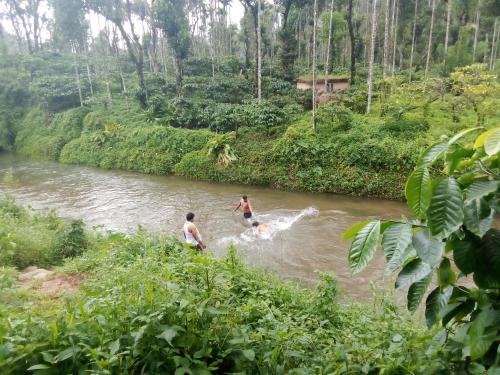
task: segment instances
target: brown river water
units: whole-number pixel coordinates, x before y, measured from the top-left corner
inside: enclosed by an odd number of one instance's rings
[[[225,254],[230,243],[235,243],[240,255],[248,264],[277,272],[283,278],[298,281],[307,285],[314,285],[318,279],[317,272],[332,272],[337,276],[341,293],[352,300],[365,300],[371,295],[369,282],[374,281],[378,286],[386,285],[388,281],[383,279],[384,260],[380,252],[364,271],[354,276],[350,275],[347,262],[348,242],[342,240],[343,231],[357,222],[376,217],[396,219],[407,213],[404,205],[400,202],[328,194],[285,192],[262,187],[211,183],[190,180],[174,176],[154,176],[125,171],[110,170],[40,161],[34,161],[10,154],[0,154],[0,195],[12,195],[18,203],[30,205],[36,209],[55,208],[63,218],[82,218],[88,226],[102,225],[105,229],[124,232],[134,232],[139,224],[152,231],[162,231],[181,237],[181,230],[187,212],[192,211],[196,214],[195,221],[210,251],[218,257]],[[253,207],[256,220],[267,224],[269,232],[261,237],[253,235],[250,223],[242,218],[242,213],[231,214],[242,193],[248,195]]]

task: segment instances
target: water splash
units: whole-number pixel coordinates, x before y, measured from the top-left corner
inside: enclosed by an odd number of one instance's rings
[[[260,223],[260,218],[265,218],[262,222],[267,228],[257,235],[252,228],[247,229],[238,235],[226,236],[218,240],[219,245],[227,245],[231,243],[235,244],[235,245],[253,242],[260,239],[263,240],[273,240],[274,237],[281,232],[289,230],[294,224],[306,217],[318,216],[319,212],[315,207],[307,207],[299,212],[298,214],[292,215],[278,216],[273,219],[274,214],[259,214],[256,218]]]

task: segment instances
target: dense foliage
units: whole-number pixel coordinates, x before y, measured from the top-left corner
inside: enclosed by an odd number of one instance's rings
[[[356,273],[363,269],[373,256],[380,239],[387,262],[387,274],[402,267],[395,282],[396,288],[408,288],[407,300],[409,311],[416,311],[432,282],[435,286],[427,296],[425,304],[425,316],[429,327],[439,323],[448,328],[447,344],[457,359],[462,360],[465,366],[470,360],[469,372],[495,374],[500,370],[500,232],[495,225],[495,216],[500,210],[500,126],[481,133],[473,143],[463,144],[462,140],[482,128],[467,129],[451,138],[432,145],[421,154],[415,170],[408,179],[405,192],[408,206],[415,216],[414,220],[382,222],[377,220],[357,225],[346,233],[346,237],[355,236],[349,252],[349,262],[352,273]],[[444,166],[442,172],[437,174],[434,167]]]
[[[230,249],[225,259],[219,259],[187,249],[175,239],[160,237],[140,231],[134,235],[87,233],[88,249],[83,255],[66,262],[58,271],[86,279],[78,294],[58,300],[42,298],[38,293],[15,290],[15,270],[2,268],[0,282],[0,373],[5,374],[34,373],[41,374],[114,373],[165,373],[188,374],[233,373],[256,374],[379,373],[397,374],[409,372],[424,374],[440,370],[452,371],[440,344],[429,339],[431,335],[386,299],[378,298],[370,305],[356,304],[344,305],[338,302],[335,279],[324,273],[316,290],[307,290],[282,281],[270,273],[252,270],[239,262],[234,249]],[[47,232],[46,227],[59,220],[53,215],[45,216],[28,212],[10,201],[1,203],[3,221],[11,242],[18,243],[24,240],[15,235],[16,227],[25,228],[35,220],[40,223],[31,230],[43,242],[50,243],[60,235]],[[32,253],[31,264],[44,264],[44,253]],[[7,213],[22,212],[21,216]]]

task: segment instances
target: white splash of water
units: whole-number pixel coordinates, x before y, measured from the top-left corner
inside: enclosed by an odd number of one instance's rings
[[[253,242],[258,239],[267,240],[272,240],[277,234],[290,229],[294,224],[306,217],[318,216],[319,212],[315,207],[307,207],[299,212],[298,214],[287,216],[279,216],[276,218],[261,223],[265,225],[264,230],[257,234],[252,228],[246,230],[238,235],[229,236],[219,239],[218,243],[221,245],[227,245],[231,243],[236,245],[240,244]],[[273,215],[267,214],[263,214],[258,217],[266,218]]]

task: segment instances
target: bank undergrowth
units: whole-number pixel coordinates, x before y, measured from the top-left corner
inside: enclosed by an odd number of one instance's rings
[[[437,341],[431,340],[432,332],[424,329],[386,299],[380,297],[371,305],[357,304],[343,305],[337,302],[335,278],[325,274],[316,290],[303,289],[294,284],[282,281],[272,274],[248,268],[238,260],[235,249],[230,249],[226,258],[219,259],[187,249],[175,239],[160,237],[140,231],[134,235],[86,233],[88,244],[83,254],[65,262],[61,272],[84,274],[86,280],[78,295],[65,297],[65,303],[56,303],[17,292],[13,279],[15,272],[4,268],[0,296],[0,369],[3,374],[32,373],[45,374],[91,373],[96,374],[148,373],[205,374],[217,373],[266,374],[428,373],[451,371],[451,364]],[[5,208],[1,213],[3,222],[11,222],[10,228],[35,219],[50,224],[54,219],[33,213],[23,217],[6,214]],[[39,264],[41,255],[33,252],[32,263]],[[44,228],[33,228],[34,232],[43,232]],[[10,212],[17,206],[9,202]],[[43,241],[51,242],[51,235]]]

